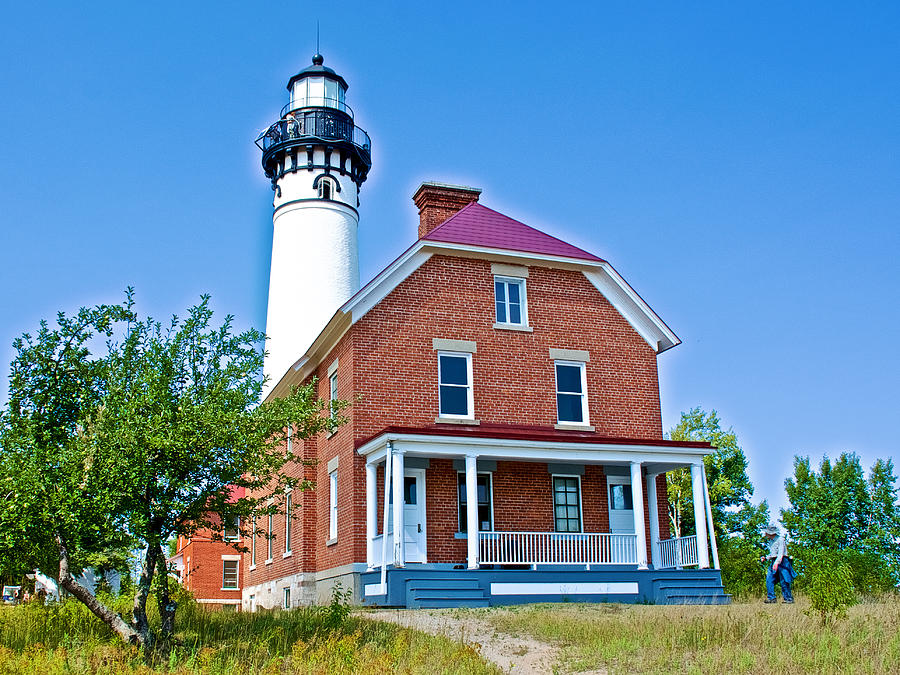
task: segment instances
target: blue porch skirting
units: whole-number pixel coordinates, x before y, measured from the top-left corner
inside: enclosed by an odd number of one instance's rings
[[[663,604],[729,604],[730,598],[723,590],[720,571],[688,569],[678,570],[637,570],[632,566],[608,567],[587,570],[583,567],[553,567],[533,569],[508,569],[499,567],[473,570],[455,569],[450,565],[409,564],[406,568],[388,568],[386,589],[382,588],[380,569],[360,574],[361,599],[364,605],[414,608],[419,607],[480,607],[545,602],[609,602]]]

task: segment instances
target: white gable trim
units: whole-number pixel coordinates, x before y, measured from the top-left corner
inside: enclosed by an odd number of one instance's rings
[[[680,340],[653,310],[647,304],[608,263],[604,262],[598,270],[583,270],[585,276],[604,296],[641,336],[655,352],[660,353],[680,344]]]
[[[340,309],[344,312],[350,313],[354,324],[430,258],[433,254],[421,250],[421,246],[417,245],[410,249],[378,275]]]

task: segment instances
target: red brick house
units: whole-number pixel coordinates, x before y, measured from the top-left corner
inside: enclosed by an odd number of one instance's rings
[[[708,569],[707,519],[698,519],[698,537],[669,538],[665,472],[680,467],[692,468],[696,513],[708,513],[702,459],[709,445],[663,440],[656,357],[680,340],[606,261],[478,204],[479,190],[426,183],[413,195],[420,212],[419,240],[340,308],[308,349],[268,393],[276,397],[291,386],[317,377],[320,397],[354,400],[345,427],[290,450],[317,465],[290,469],[314,481],[317,489],[300,494],[291,520],[276,516],[269,526],[275,539],[258,538],[245,561],[243,592],[244,608],[326,601],[337,581],[367,604],[426,606],[560,599],[683,601],[689,595],[710,602],[723,601],[718,571]]]
[[[702,463],[711,446],[663,439],[656,357],[680,340],[607,261],[479,204],[480,190],[425,182],[412,196],[421,216],[417,241],[362,288],[359,283],[357,240],[359,192],[371,166],[371,143],[346,102],[347,83],[316,54],[311,65],[289,79],[290,102],[257,141],[274,192],[273,241],[267,321],[267,399],[315,378],[321,398],[351,400],[347,423],[332,434],[287,445],[298,460],[284,470],[315,483],[315,489],[291,495],[289,507],[252,525],[268,535],[249,538],[239,582],[244,610],[329,601],[338,583],[362,603],[410,607],[501,604],[539,600],[728,602],[722,591]],[[668,529],[665,472],[690,467],[697,534],[673,540]]]
[[[221,538],[214,538],[209,530],[200,530],[189,538],[181,536],[177,538],[175,554],[168,559],[169,567],[175,571],[184,587],[192,593],[199,603],[207,605],[212,609],[237,610],[241,605],[241,586],[243,573],[243,556],[236,546],[240,544],[240,533],[238,527],[224,529],[224,542]]]

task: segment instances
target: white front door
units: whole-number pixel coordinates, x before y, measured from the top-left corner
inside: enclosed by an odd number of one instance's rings
[[[610,532],[616,534],[635,534],[631,484],[630,476],[607,476]]]
[[[425,469],[405,469],[403,485],[404,505],[404,537],[405,563],[423,563],[427,561],[427,548],[425,510]],[[389,510],[389,521],[388,532],[393,534],[393,506]],[[393,503],[393,489],[390,496]]]
[[[406,562],[426,562],[427,556],[425,508],[425,469],[406,469],[404,480],[404,520],[405,556]]]

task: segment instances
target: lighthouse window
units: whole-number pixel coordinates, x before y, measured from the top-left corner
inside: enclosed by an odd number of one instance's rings
[[[456,418],[473,418],[472,361],[472,355],[468,353],[438,352],[439,405],[439,417]]]
[[[319,181],[318,196],[321,199],[331,200],[333,197],[333,185],[331,180],[327,178],[324,178]]]

